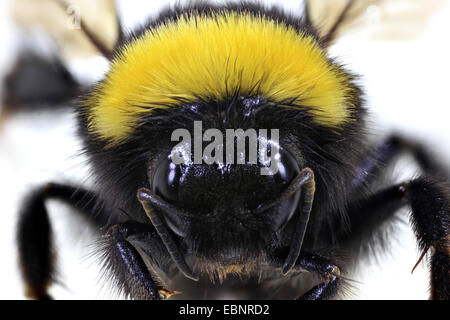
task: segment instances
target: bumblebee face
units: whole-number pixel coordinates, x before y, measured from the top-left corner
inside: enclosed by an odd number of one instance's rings
[[[309,178],[317,172],[318,178],[316,197],[323,206],[318,211],[334,211],[345,199],[325,200],[329,192],[335,193],[347,180],[345,159],[358,157],[360,150],[348,147],[359,143],[364,111],[361,107],[360,90],[354,82],[354,76],[328,57],[325,49],[306,20],[293,19],[258,7],[246,8],[224,7],[192,8],[178,13],[129,37],[116,51],[108,74],[84,99],[80,115],[82,133],[100,185],[102,196],[111,207],[119,208],[126,213],[125,219],[116,218],[111,223],[122,222],[128,217],[154,227],[177,266],[188,278],[197,279],[183,259],[193,257],[207,274],[227,265],[239,268],[251,261],[261,261],[277,248],[288,247],[298,254],[305,231],[298,233],[298,212],[303,210],[304,197],[310,206],[312,201],[302,194],[299,187],[288,189],[304,169],[310,169]],[[202,121],[203,132],[213,128],[225,136],[228,129],[256,130],[258,144],[265,141],[259,130],[279,130],[278,151],[272,161],[277,169],[272,176],[260,174],[265,164],[248,161],[230,165],[226,162],[210,164],[200,162],[179,164],[173,157],[171,134],[180,128],[195,136],[195,124]],[[290,255],[290,261],[295,261],[295,253]],[[283,273],[293,266],[283,266]],[[295,237],[300,243],[293,246]],[[313,219],[322,219],[317,213]],[[344,154],[338,150],[351,150]]]
[[[299,203],[300,191],[277,205],[262,212],[256,211],[267,203],[277,199],[300,171],[298,163],[287,150],[281,149],[277,158],[278,173],[271,175],[261,175],[261,166],[249,163],[240,165],[211,165],[205,164],[177,165],[168,158],[164,159],[157,167],[153,175],[151,183],[154,192],[179,210],[164,210],[160,215],[171,230],[181,238],[189,253],[195,256],[224,264],[244,263],[261,255],[274,244],[286,225],[291,219]],[[180,211],[186,213],[181,216]]]

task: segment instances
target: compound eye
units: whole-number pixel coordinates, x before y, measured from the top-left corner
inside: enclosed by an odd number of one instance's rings
[[[181,176],[181,170],[180,166],[175,164],[168,158],[160,163],[157,168],[154,174],[152,186],[155,193],[161,196],[167,201],[173,203],[178,202],[179,192],[179,187]]]
[[[277,172],[274,176],[275,180],[280,183],[285,184],[289,184],[297,175],[300,171],[299,165],[293,156],[287,151],[283,149],[280,149],[278,154],[275,157]]]
[[[287,188],[292,181],[298,174],[300,171],[299,165],[293,156],[287,151],[281,149],[278,156],[276,157],[277,161],[278,171],[274,176],[275,182],[282,184],[284,189]],[[300,195],[300,191],[299,191],[290,198],[280,203],[276,210],[273,217],[274,225],[275,229],[280,229],[284,227],[290,220],[294,214],[299,204]]]
[[[179,190],[181,175],[182,177],[181,167],[172,162],[168,157],[160,163],[156,169],[153,178],[152,188],[154,193],[160,196],[166,201],[173,204],[178,202],[179,198]],[[164,211],[163,217],[170,229],[176,234],[181,237],[186,237],[186,221],[181,217],[168,211]]]

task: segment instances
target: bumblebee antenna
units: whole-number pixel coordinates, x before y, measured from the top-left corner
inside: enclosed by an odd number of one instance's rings
[[[341,25],[346,19],[347,18],[350,11],[355,3],[355,0],[349,0],[339,16],[331,28],[326,35],[321,38],[322,43],[326,46],[330,45],[331,42],[335,40],[337,33],[338,30]]]
[[[109,60],[112,60],[113,56],[113,50],[109,49],[105,43],[101,41],[97,35],[89,29],[83,19],[80,16],[80,29],[91,43],[103,56]],[[66,0],[55,0],[65,12],[69,5]],[[122,28],[119,22],[119,30],[118,37],[120,40],[123,36]]]
[[[311,19],[310,8],[309,1],[307,0],[304,1],[303,12],[303,16],[302,14],[305,23],[309,26],[313,26],[312,20]]]
[[[313,174],[311,169],[307,168],[302,170],[291,183],[285,191],[277,198],[269,202],[264,203],[263,205],[256,209],[252,210],[247,213],[249,215],[254,215],[259,214],[268,210],[276,206],[282,202],[287,200],[293,196],[304,184],[305,175],[309,172]]]
[[[153,192],[147,189],[143,188],[142,191],[145,191],[146,197],[146,201],[148,201],[151,205],[160,209],[164,211],[169,212],[176,215],[195,219],[199,219],[198,215],[191,214],[179,208],[178,207],[167,202]]]
[[[309,219],[312,207],[315,191],[315,187],[314,172],[309,168],[304,168],[292,182],[285,193],[292,195],[300,189],[303,189],[302,196],[301,211],[297,223],[295,232],[288,256],[285,261],[282,271],[284,275],[288,274],[294,266],[300,253]],[[284,199],[282,195],[281,199]]]
[[[154,202],[153,193],[149,190],[145,188],[140,188],[138,192],[137,196],[143,207],[148,217],[151,221],[157,232],[167,249],[170,255],[176,264],[179,269],[186,277],[195,281],[199,280],[198,276],[195,274],[193,272],[187,264],[182,254],[176,244],[172,238],[165,225],[162,221],[158,214],[152,209],[152,203]]]

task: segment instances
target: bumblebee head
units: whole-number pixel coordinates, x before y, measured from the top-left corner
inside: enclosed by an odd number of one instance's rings
[[[320,171],[328,166],[328,155],[337,158],[352,157],[351,151],[344,154],[336,153],[335,146],[353,143],[358,132],[360,112],[360,89],[355,85],[353,76],[327,56],[326,51],[307,22],[256,7],[224,7],[181,10],[165,17],[132,36],[117,49],[108,74],[88,95],[81,109],[82,127],[92,161],[108,202],[136,215],[138,221],[150,218],[176,264],[189,278],[196,278],[184,260],[184,256],[194,256],[214,266],[244,265],[249,261],[255,261],[273,248],[286,244],[293,232],[290,228],[301,198],[299,189],[288,189],[302,170],[309,166]],[[205,129],[214,128],[226,136],[227,129],[279,129],[278,152],[271,153],[277,170],[270,175],[261,174],[264,164],[247,161],[238,164],[218,163],[178,163],[174,157],[171,135],[176,129],[183,129],[195,135],[195,121],[202,121]],[[140,216],[143,210],[135,196],[138,189],[138,197],[148,217]],[[320,176],[324,181],[328,173],[324,170]],[[256,139],[259,143],[264,140],[258,132]]]

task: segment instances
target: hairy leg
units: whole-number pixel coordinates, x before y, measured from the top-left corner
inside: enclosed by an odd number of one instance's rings
[[[306,252],[301,252],[292,270],[295,271],[306,271],[320,276],[323,281],[296,299],[301,300],[325,300],[334,298],[338,291],[341,280],[341,272],[338,266],[329,259],[318,254]],[[287,253],[287,250],[280,249],[271,257],[270,262],[275,267],[282,265],[284,257]]]
[[[97,199],[95,194],[86,190],[59,184],[50,183],[31,192],[25,199],[20,214],[18,223],[17,238],[19,254],[19,261],[21,273],[26,286],[26,295],[31,298],[40,299],[50,298],[47,292],[48,288],[54,280],[55,266],[54,255],[51,232],[51,226],[45,205],[46,199],[59,199],[79,209],[79,212],[85,215],[91,223],[98,227],[104,224],[104,219],[105,215],[99,213],[95,214],[99,210],[96,210]]]
[[[399,208],[409,205],[411,209],[411,220],[419,245],[423,252],[431,251],[431,277],[430,281],[431,287],[431,299],[450,299],[450,193],[445,183],[439,181],[435,178],[425,176],[413,180],[407,183],[400,184],[381,191],[364,200],[352,205],[349,209],[349,226],[338,228],[349,232],[342,231],[338,236],[337,242],[343,245],[357,241],[362,241],[382,222],[392,217]]]
[[[335,228],[341,230],[340,239],[329,239],[333,242],[345,242],[350,240],[361,241],[369,234],[374,231],[379,224],[392,217],[397,210],[407,205],[411,207],[411,220],[421,249],[425,252],[431,249],[433,253],[431,259],[431,299],[448,299],[450,287],[449,272],[450,203],[449,174],[445,166],[440,163],[424,144],[398,135],[393,135],[377,147],[373,149],[357,170],[353,186],[355,199],[360,190],[373,185],[379,175],[383,173],[387,166],[395,161],[400,154],[410,153],[414,158],[422,172],[423,176],[408,183],[394,186],[378,192],[366,198],[359,199],[348,205],[349,225]]]
[[[110,227],[103,237],[103,266],[113,277],[113,282],[125,295],[134,299],[157,300],[170,297],[174,292],[168,291],[156,282],[138,249],[141,249],[152,264],[167,274],[172,262],[171,258],[153,227],[133,222],[122,223]]]
[[[99,208],[97,196],[90,191],[66,185],[50,183],[33,191],[25,199],[19,219],[17,235],[20,268],[26,287],[26,296],[35,299],[50,299],[48,289],[55,279],[55,264],[51,225],[45,204],[47,199],[58,199],[73,206],[93,224],[99,229],[107,224],[108,212],[103,208]],[[156,299],[169,296],[171,293],[155,284],[136,247],[141,247],[150,260],[166,273],[170,262],[170,257],[154,230],[142,225],[128,223],[109,227],[103,238],[104,251],[106,264],[113,272],[116,282],[124,287],[129,295],[134,298],[147,298]],[[125,278],[130,283],[122,283]]]
[[[356,191],[365,186],[370,187],[381,173],[385,170],[387,166],[395,161],[399,155],[406,153],[411,154],[414,158],[418,165],[425,175],[443,176],[448,178],[448,173],[445,167],[437,161],[435,156],[431,154],[424,144],[398,135],[392,135],[387,139],[371,151],[357,169],[355,174],[355,178],[353,182],[353,187]]]

